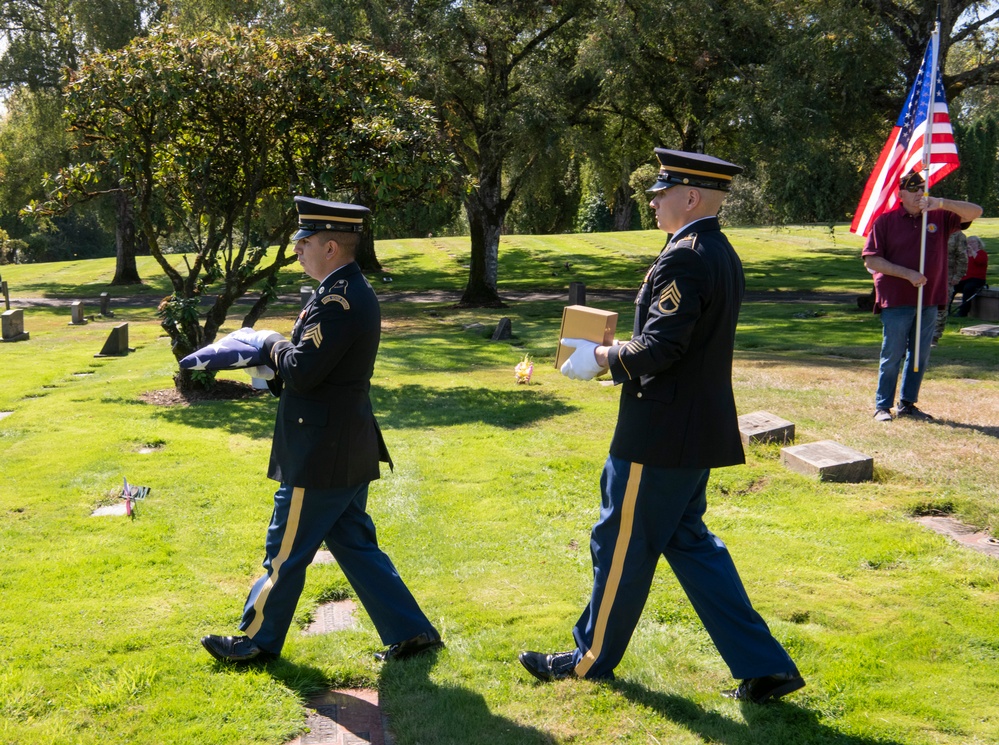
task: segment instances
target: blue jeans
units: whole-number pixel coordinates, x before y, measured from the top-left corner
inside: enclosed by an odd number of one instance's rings
[[[878,383],[875,401],[875,409],[890,409],[893,405],[899,371],[904,359],[900,396],[900,400],[916,404],[921,383],[930,354],[930,350],[938,311],[936,306],[923,307],[921,321],[919,371],[914,371],[914,359],[916,306],[904,306],[882,309],[880,314],[883,326],[883,342],[881,350]]]

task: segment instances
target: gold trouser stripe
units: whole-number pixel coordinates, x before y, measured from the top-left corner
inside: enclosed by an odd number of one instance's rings
[[[293,490],[291,503],[281,544],[278,555],[271,564],[269,576],[254,602],[253,607],[255,613],[253,621],[246,631],[246,635],[252,638],[260,629],[264,620],[263,610],[271,589],[277,581],[281,567],[290,554],[296,537],[300,520],[304,493],[304,489],[296,486]]]
[[[618,591],[633,528],[636,502],[643,468],[642,464],[632,463],[624,496],[619,530],[607,580],[597,613],[597,617],[592,645],[575,668],[575,672],[580,678],[585,676],[601,653],[609,616]]]

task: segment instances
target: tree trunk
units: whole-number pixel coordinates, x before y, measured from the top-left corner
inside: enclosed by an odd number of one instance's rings
[[[378,272],[382,272],[382,266],[376,255],[374,245],[373,234],[369,231],[365,231],[362,235],[357,248],[356,261],[363,272],[367,273]]]
[[[479,176],[479,186],[465,198],[465,207],[470,229],[470,263],[468,283],[459,304],[468,307],[504,307],[497,291],[499,243],[508,206],[502,198],[502,175],[498,168],[481,168]]]
[[[469,221],[471,249],[469,275],[467,286],[460,301],[460,306],[471,307],[505,307],[497,293],[498,261],[499,242],[502,225],[490,224],[486,212],[472,195],[466,201],[466,212]]]
[[[248,327],[253,328],[265,311],[268,305],[270,300],[276,296],[277,273],[275,270],[267,279],[261,289],[261,295],[253,305],[250,310],[244,317],[242,323],[242,327]]]
[[[632,221],[636,204],[633,198],[634,192],[628,183],[626,174],[623,179],[618,185],[614,196],[613,227],[613,231],[626,231],[631,229]]]
[[[123,191],[118,191],[116,195],[116,269],[111,284],[118,285],[141,284],[136,264],[136,225],[131,201],[128,195]]]

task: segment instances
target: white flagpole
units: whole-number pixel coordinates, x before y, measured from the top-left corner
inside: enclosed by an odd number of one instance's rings
[[[930,91],[924,139],[922,162],[922,175],[924,182],[924,197],[928,202],[929,196],[929,176],[932,141],[933,124],[935,113],[935,97],[937,81],[940,24],[938,15],[931,38],[931,69],[927,78]],[[921,329],[924,286],[920,285],[917,289],[917,302],[915,324],[914,371],[919,372],[920,365]],[[922,226],[919,265],[919,274],[925,274],[925,254],[928,219],[928,210],[923,209],[922,218]]]

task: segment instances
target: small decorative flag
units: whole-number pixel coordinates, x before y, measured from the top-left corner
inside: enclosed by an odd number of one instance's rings
[[[529,355],[525,355],[524,359],[515,366],[515,379],[518,384],[527,384],[530,382],[533,371],[533,362],[530,361]]]

